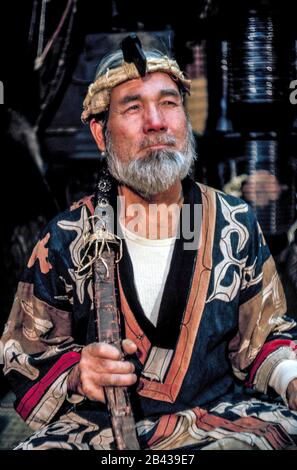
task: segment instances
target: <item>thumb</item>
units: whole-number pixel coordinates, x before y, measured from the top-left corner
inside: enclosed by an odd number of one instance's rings
[[[133,354],[137,351],[137,347],[135,343],[132,340],[128,339],[124,339],[122,342],[122,346],[125,353],[129,354]]]

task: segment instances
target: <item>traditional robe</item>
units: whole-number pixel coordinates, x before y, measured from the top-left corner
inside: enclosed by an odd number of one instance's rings
[[[240,448],[280,449],[293,445],[297,438],[297,412],[289,410],[268,385],[273,369],[284,359],[296,359],[296,323],[286,316],[285,296],[272,258],[251,208],[241,200],[186,179],[183,183],[184,203],[181,213],[180,226],[164,290],[156,327],[147,319],[139,302],[133,278],[133,268],[126,246],[117,272],[120,298],[123,336],[132,339],[139,348],[133,358],[139,378],[137,385],[131,388],[131,396],[140,444],[144,448],[160,449],[183,448],[190,446],[197,448]],[[83,252],[85,235],[91,230],[90,217],[94,213],[93,198],[89,196],[57,216],[45,229],[29,261],[18,288],[12,310],[1,339],[5,366],[4,370],[16,395],[15,409],[36,432],[18,448],[110,449],[115,448],[106,405],[67,395],[67,378],[73,366],[79,361],[81,348],[95,339],[92,280],[86,273],[78,273]]]

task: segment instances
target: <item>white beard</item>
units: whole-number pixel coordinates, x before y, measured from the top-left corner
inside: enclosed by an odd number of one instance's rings
[[[184,179],[189,173],[192,165],[196,157],[193,132],[189,122],[188,125],[187,137],[184,151],[183,152],[168,148],[153,151],[144,157],[132,160],[127,163],[118,158],[113,148],[111,135],[107,132],[106,139],[107,159],[109,170],[113,177],[122,184],[124,184],[145,198],[161,193],[169,189],[176,181]],[[160,137],[159,139],[155,139],[153,143],[167,143],[166,137]]]

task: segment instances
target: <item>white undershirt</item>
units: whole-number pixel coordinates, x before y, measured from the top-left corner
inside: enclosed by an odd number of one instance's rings
[[[169,270],[176,237],[171,238],[154,240],[141,237],[128,230],[121,224],[121,227],[127,246],[133,267],[134,277],[134,282],[140,303],[147,318],[155,325],[158,319],[159,311],[165,284]]]

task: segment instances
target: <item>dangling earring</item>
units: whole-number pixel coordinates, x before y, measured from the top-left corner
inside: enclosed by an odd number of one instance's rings
[[[105,151],[101,151],[101,157],[104,158],[105,158],[106,154]]]

